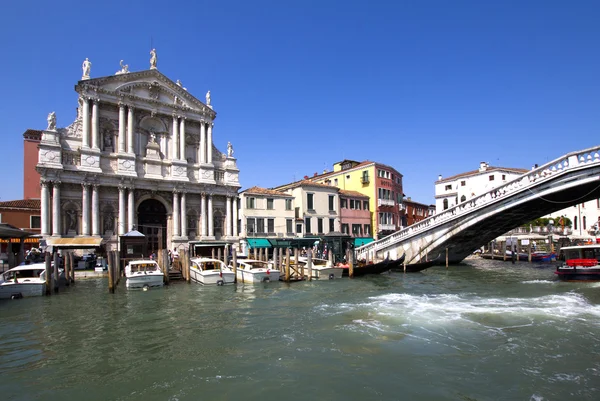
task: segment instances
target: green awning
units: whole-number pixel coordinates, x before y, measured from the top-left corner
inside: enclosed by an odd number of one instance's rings
[[[250,249],[259,248],[270,248],[271,244],[268,239],[262,238],[254,238],[252,239],[247,239],[248,244]]]
[[[363,245],[367,244],[374,241],[374,239],[369,237],[365,237],[367,238],[355,238],[354,241],[354,245],[355,247],[359,247]]]

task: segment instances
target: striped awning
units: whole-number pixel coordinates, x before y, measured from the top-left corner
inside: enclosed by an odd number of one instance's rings
[[[72,248],[76,249],[95,248],[100,246],[102,242],[102,238],[94,237],[77,237],[75,238],[51,238],[47,239],[47,246],[51,246],[59,248]]]

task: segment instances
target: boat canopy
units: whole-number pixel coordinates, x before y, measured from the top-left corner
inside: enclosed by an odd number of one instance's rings
[[[265,248],[271,248],[271,244],[268,239],[262,238],[248,238],[247,241],[250,249]]]

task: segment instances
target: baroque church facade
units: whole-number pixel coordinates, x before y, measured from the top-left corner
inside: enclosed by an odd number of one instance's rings
[[[206,96],[206,104],[192,96],[178,81],[174,82],[158,71],[154,52],[149,71],[129,72],[126,65],[113,76],[89,78],[90,62],[85,59],[82,79],[74,86],[78,96],[77,118],[67,128],[57,128],[54,111],[48,117],[48,128],[42,132],[37,168],[41,177],[41,233],[44,238],[100,237],[107,251],[117,249],[118,236],[136,229],[148,237],[149,250],[188,247],[188,243],[238,246],[238,209],[239,173],[230,143],[225,153],[219,151],[213,144],[213,130],[216,114],[210,103],[210,90]]]

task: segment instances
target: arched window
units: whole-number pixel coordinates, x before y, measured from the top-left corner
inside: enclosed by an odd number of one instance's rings
[[[466,196],[464,195],[462,196],[461,197],[461,203],[466,201]]]
[[[443,210],[449,209],[448,208],[448,199],[444,199],[443,202]]]
[[[577,216],[575,216],[573,222],[574,220],[573,226],[575,231],[576,230],[578,229],[578,223]]]

